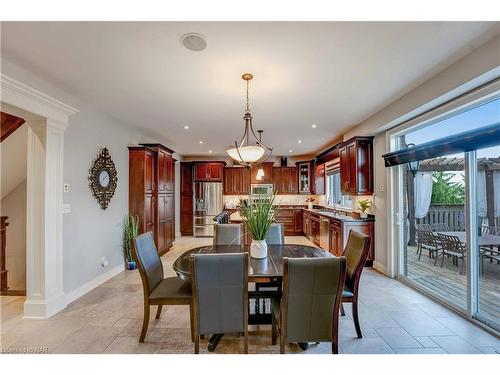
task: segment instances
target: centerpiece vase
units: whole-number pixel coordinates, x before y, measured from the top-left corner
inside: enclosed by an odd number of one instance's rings
[[[266,258],[268,255],[268,248],[266,240],[255,240],[253,238],[250,247],[250,254],[252,258],[263,259],[261,258]]]

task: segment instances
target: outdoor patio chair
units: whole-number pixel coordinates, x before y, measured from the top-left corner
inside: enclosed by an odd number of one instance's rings
[[[417,248],[418,260],[420,260],[423,250],[429,251],[429,258],[435,257],[434,265],[438,264],[436,263],[442,249],[442,247],[436,234],[429,230],[417,230]]]
[[[491,264],[495,259],[497,262],[497,264],[500,264],[500,243],[496,246],[492,245],[486,246],[480,246],[481,262],[483,262],[483,258],[485,257],[489,259]],[[500,236],[500,228],[496,227],[486,226],[481,226],[481,232],[483,235],[486,234]]]
[[[453,258],[454,264],[458,265],[458,260],[462,260],[462,266],[461,264],[460,274],[464,274],[464,268],[466,257],[466,248],[465,244],[461,242],[457,236],[449,235],[445,235],[438,233],[438,237],[442,247],[442,255],[441,268],[443,267],[445,255],[451,256]]]
[[[435,232],[449,232],[454,230],[446,223],[434,223],[432,226],[432,230]]]
[[[432,233],[432,229],[430,225],[431,224],[415,224],[415,227],[417,231],[420,230],[424,230],[431,231]]]

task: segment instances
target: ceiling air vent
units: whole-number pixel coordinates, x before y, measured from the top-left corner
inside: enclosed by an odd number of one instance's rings
[[[189,50],[196,51],[200,51],[204,50],[207,46],[207,43],[203,35],[196,33],[187,33],[182,36],[180,40],[183,46]]]

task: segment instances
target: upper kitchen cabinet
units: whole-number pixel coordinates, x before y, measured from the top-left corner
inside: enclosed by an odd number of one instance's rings
[[[325,194],[325,163],[320,163],[322,164],[316,164],[314,168],[315,173],[314,174],[314,194],[321,195]]]
[[[243,167],[225,167],[224,170],[224,195],[248,195],[250,191],[250,169]]]
[[[298,184],[297,167],[272,167],[272,177],[274,189],[277,194],[298,194]]]
[[[298,174],[298,194],[313,194],[314,188],[314,163],[311,161],[307,161],[303,162],[298,162],[296,163]]]
[[[373,137],[366,136],[364,137],[354,137],[343,143],[339,148],[341,189],[342,193],[349,195],[369,195],[373,194]]]
[[[194,180],[197,182],[222,182],[223,180],[225,162],[202,162],[194,164]]]
[[[252,165],[251,170],[251,184],[272,184],[273,182],[272,171],[273,173],[273,162],[265,162],[260,164]],[[263,172],[264,170],[264,175],[261,179],[257,179],[257,172],[262,166]]]

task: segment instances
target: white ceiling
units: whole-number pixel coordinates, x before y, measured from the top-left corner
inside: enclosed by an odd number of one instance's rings
[[[182,155],[207,155],[209,148],[215,154],[223,154],[225,147],[240,139],[243,129],[244,85],[240,74],[252,71],[254,78],[251,84],[250,100],[255,130],[264,129],[264,142],[274,146],[276,155],[304,154],[316,151],[345,129],[362,121],[491,37],[495,34],[495,23],[475,22],[375,22],[289,22],[101,22],[62,23],[50,22],[2,22],[2,56],[90,101],[111,115],[131,125],[144,128],[161,135],[168,140],[168,145]],[[201,33],[207,38],[208,48],[201,52],[188,51],[180,44],[179,37],[188,32]],[[184,125],[190,125],[189,131],[184,130]],[[310,128],[313,123],[319,126],[315,129]]]

